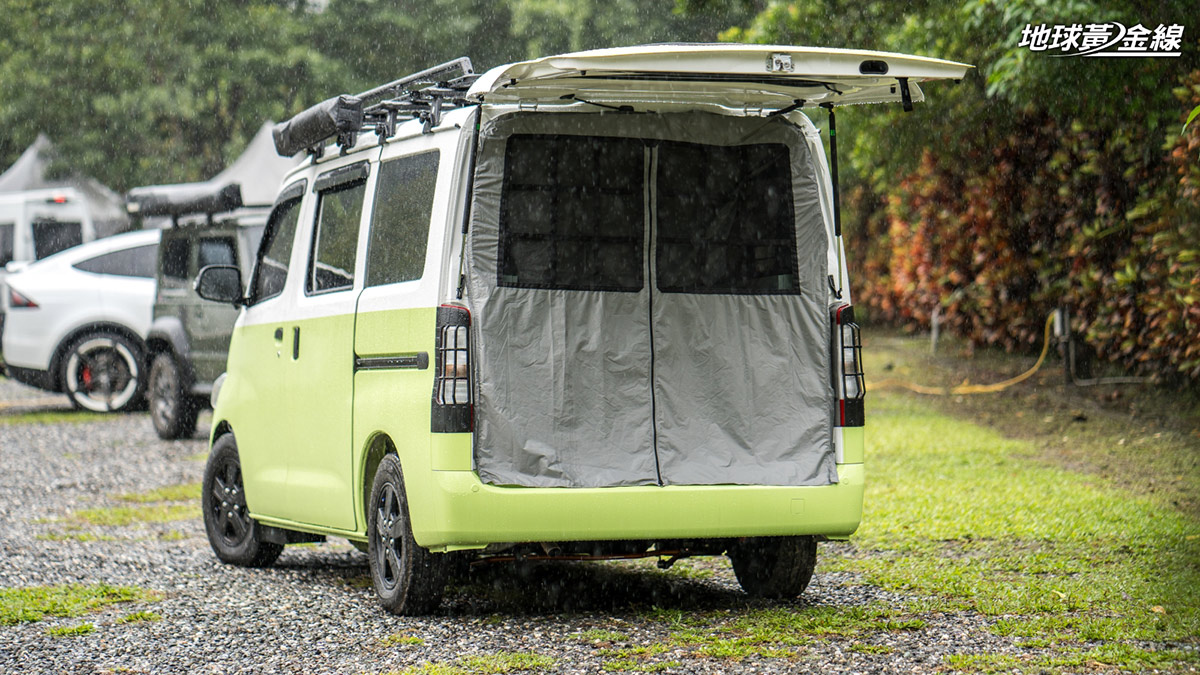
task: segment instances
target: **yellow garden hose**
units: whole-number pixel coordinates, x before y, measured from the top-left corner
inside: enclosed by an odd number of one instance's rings
[[[867,391],[873,390],[903,388],[917,393],[931,395],[952,395],[993,393],[998,392],[1027,379],[1037,372],[1042,365],[1049,351],[1051,334],[1054,318],[1053,313],[1046,318],[1043,345],[1041,353],[1036,362],[1030,369],[1019,375],[997,383],[983,385],[963,384],[951,388],[926,386],[891,378],[867,383]]]

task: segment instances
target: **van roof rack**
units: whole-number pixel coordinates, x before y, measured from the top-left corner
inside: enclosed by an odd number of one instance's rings
[[[461,57],[424,70],[420,71],[359,94],[336,96],[315,105],[274,127],[272,132],[276,150],[281,156],[290,157],[304,150],[318,159],[323,153],[326,142],[333,137],[343,152],[354,145],[358,132],[375,131],[381,139],[393,136],[399,117],[404,116],[422,120],[426,131],[439,124],[443,112],[466,104],[465,95],[471,84],[478,78],[468,57]]]

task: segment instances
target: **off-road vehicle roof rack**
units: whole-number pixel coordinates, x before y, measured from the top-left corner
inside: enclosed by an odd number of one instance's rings
[[[169,216],[172,220],[173,225],[178,225],[180,217],[203,214],[211,225],[215,213],[231,212],[243,206],[241,187],[239,183],[233,182],[217,188],[207,184],[160,185],[140,187],[130,190],[126,197],[126,209],[131,215],[150,216]]]
[[[343,152],[354,145],[358,132],[373,131],[382,139],[394,135],[398,119],[403,116],[422,120],[426,131],[439,124],[443,111],[467,104],[464,95],[477,78],[469,57],[460,57],[356,95],[339,95],[317,104],[274,127],[273,134],[276,150],[282,156],[291,156],[303,150],[317,158],[322,156],[326,142],[333,137]]]

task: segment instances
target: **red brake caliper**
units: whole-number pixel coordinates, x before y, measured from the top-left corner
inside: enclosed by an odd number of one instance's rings
[[[83,384],[85,388],[90,390],[91,386],[92,379],[91,366],[85,366],[82,371],[81,375],[81,379]]]

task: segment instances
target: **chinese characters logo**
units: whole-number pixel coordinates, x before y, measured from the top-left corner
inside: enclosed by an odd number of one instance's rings
[[[1119,22],[1079,24],[1027,24],[1022,33],[1020,47],[1026,47],[1035,52],[1056,52],[1054,56],[1123,57],[1179,57],[1185,27],[1178,24],[1165,25],[1161,24],[1152,30],[1139,23],[1128,28]]]

